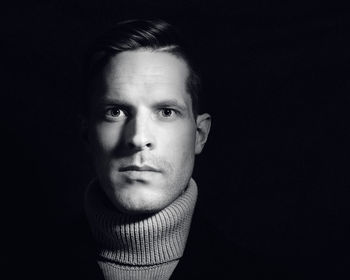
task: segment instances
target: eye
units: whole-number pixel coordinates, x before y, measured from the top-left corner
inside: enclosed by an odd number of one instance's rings
[[[109,110],[111,116],[114,117],[119,117],[121,114],[121,110],[118,108],[113,108]]]
[[[159,108],[157,113],[160,120],[167,121],[172,121],[183,117],[182,112],[178,110],[173,108],[165,107],[161,108]]]
[[[175,111],[172,109],[168,108],[164,108],[160,110],[160,113],[162,117],[166,118],[170,118],[174,116],[175,115]]]
[[[127,114],[123,110],[118,107],[110,107],[112,108],[108,108],[105,113],[105,118],[106,116],[107,120],[117,121],[125,119],[127,116]]]

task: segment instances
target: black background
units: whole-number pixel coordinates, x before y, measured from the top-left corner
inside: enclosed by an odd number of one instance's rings
[[[324,277],[338,279],[349,277],[350,250],[349,210],[350,194],[349,155],[350,125],[349,100],[350,40],[349,11],[345,5],[310,3],[263,3],[256,1],[172,1],[88,1],[76,0],[66,1],[13,1],[1,8],[1,115],[5,123],[2,129],[2,158],[4,174],[1,199],[8,264],[27,263],[31,258],[44,259],[49,257],[64,232],[69,232],[69,224],[82,214],[83,190],[93,176],[93,171],[80,138],[76,113],[81,79],[81,59],[87,43],[107,25],[122,19],[159,17],[176,24],[194,43],[198,50],[204,80],[203,109],[213,116],[212,130],[203,154],[198,157],[194,175],[200,189],[197,213],[206,217],[228,238],[246,250],[264,259],[269,259],[276,267],[283,266],[292,279]]]

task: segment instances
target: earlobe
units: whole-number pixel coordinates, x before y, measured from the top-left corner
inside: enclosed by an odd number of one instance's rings
[[[197,126],[196,137],[195,150],[195,154],[200,154],[206,142],[210,131],[211,123],[211,117],[209,114],[205,113],[204,114],[198,115],[196,121]]]

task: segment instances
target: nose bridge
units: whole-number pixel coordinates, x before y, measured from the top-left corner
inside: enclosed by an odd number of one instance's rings
[[[138,110],[130,121],[129,126],[127,139],[127,143],[129,147],[142,149],[146,147],[153,147],[154,143],[154,140],[152,136],[151,127],[151,123],[150,125],[151,120],[146,111],[141,109],[139,110]]]

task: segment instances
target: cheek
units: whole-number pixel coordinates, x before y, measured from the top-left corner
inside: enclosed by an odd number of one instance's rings
[[[92,130],[91,131],[90,140],[92,148],[95,153],[97,152],[98,154],[103,153],[107,153],[115,148],[119,141],[120,135],[120,128],[116,127],[116,125],[108,123],[102,123],[100,124],[96,124],[94,125]]]
[[[180,126],[175,129],[173,128],[172,130],[165,134],[163,147],[168,153],[173,155],[172,157],[181,164],[189,158],[193,157],[195,148],[195,130],[192,126],[186,125],[188,126]]]

